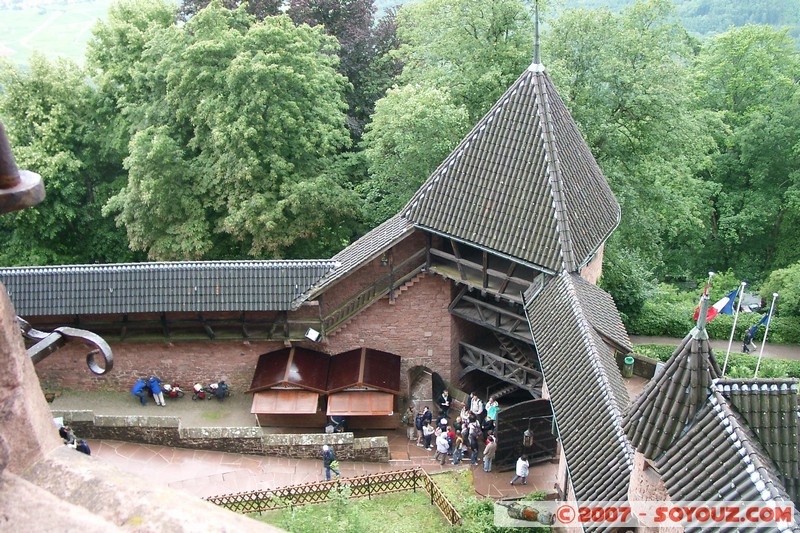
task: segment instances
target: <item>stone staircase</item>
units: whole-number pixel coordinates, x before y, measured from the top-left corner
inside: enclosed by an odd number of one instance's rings
[[[395,290],[393,299],[390,299],[389,304],[394,305],[401,294],[426,277],[426,272],[421,272],[415,276],[399,287]]]

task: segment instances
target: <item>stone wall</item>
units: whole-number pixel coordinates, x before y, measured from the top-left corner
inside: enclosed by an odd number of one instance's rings
[[[64,418],[64,422],[72,427],[76,434],[83,438],[106,439],[157,445],[224,452],[297,458],[319,458],[322,445],[334,446],[338,459],[373,462],[389,462],[389,446],[387,437],[354,438],[353,433],[331,434],[318,433],[312,434],[272,434],[259,427],[226,428],[222,427],[182,428],[178,417],[166,416],[118,416],[96,415],[91,411],[53,411],[53,416]]]
[[[453,358],[458,356],[452,353],[451,340],[452,318],[447,309],[451,301],[451,283],[438,276],[426,274],[418,276],[414,283],[398,294],[394,302],[390,304],[389,297],[384,297],[354,317],[327,338],[323,345],[325,350],[331,353],[338,353],[364,346],[401,355],[401,394],[405,396],[408,392],[408,370],[415,366],[424,366],[440,374],[446,381],[452,379]]]

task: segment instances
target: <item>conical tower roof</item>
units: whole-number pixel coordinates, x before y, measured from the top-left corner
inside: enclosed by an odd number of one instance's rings
[[[619,223],[620,209],[601,171],[550,78],[540,64],[532,64],[506,92],[415,194],[402,212],[403,216],[419,227],[553,273],[565,270],[573,272],[589,260]]]
[[[661,370],[647,384],[642,392],[630,407],[625,418],[625,431],[633,446],[648,459],[655,459],[672,446],[707,401],[710,394],[713,380],[721,377],[721,371],[713,354],[705,327],[705,319],[708,307],[708,297],[704,295],[696,327],[685,337]]]

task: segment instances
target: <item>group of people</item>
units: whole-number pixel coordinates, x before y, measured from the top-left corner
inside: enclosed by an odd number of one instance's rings
[[[407,433],[409,440],[416,440],[417,445],[428,450],[434,450],[434,458],[443,466],[449,457],[454,466],[469,457],[471,465],[477,465],[482,447],[483,470],[487,472],[491,471],[497,448],[497,440],[495,434],[496,422],[500,404],[491,396],[485,404],[475,393],[470,394],[458,416],[450,423],[450,412],[453,401],[448,391],[444,390],[435,403],[439,406],[439,414],[434,421],[434,413],[425,405],[421,412],[416,412],[414,406],[410,406],[404,416],[407,426]]]
[[[59,434],[64,442],[64,444],[74,449],[87,455],[91,455],[91,451],[87,442],[83,439],[77,439],[71,427],[67,425],[63,425],[59,427]]]
[[[149,379],[141,378],[137,380],[131,390],[133,396],[138,397],[142,406],[147,406],[147,397],[152,394],[156,404],[160,406],[165,406],[165,402],[163,392],[162,381],[155,376],[151,376]]]

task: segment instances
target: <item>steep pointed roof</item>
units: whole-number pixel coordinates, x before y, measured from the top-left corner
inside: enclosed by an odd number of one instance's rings
[[[401,214],[418,227],[527,263],[548,272],[575,271],[592,257],[619,222],[620,208],[587,145],[550,79],[541,66],[534,64],[517,80],[415,194]]]
[[[633,446],[648,459],[655,459],[672,445],[707,400],[711,392],[712,381],[722,375],[712,352],[705,330],[694,328],[682,341],[665,365],[648,383],[627,412],[625,420],[625,431]]]

